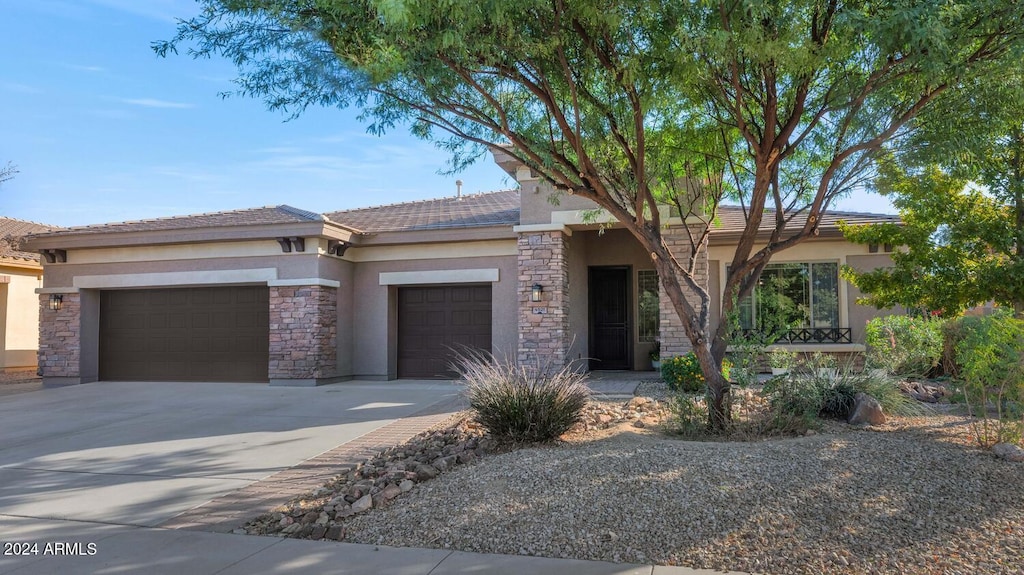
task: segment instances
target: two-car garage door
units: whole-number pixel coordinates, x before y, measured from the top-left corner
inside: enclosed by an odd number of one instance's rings
[[[219,287],[102,291],[100,295],[100,343],[99,373],[102,380],[141,381],[268,381],[268,314],[268,288],[264,286],[227,286]]]

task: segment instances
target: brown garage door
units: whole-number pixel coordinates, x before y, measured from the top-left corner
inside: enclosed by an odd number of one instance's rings
[[[161,381],[268,381],[268,288],[264,286],[226,287],[103,291],[101,295],[100,324],[100,378],[104,380]]]
[[[398,289],[398,376],[402,378],[449,378],[455,375],[449,368],[454,351],[470,348],[491,353],[491,285],[473,285],[414,287],[403,287]]]

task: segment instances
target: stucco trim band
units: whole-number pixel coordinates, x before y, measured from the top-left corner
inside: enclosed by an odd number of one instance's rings
[[[241,284],[264,283],[277,279],[277,268],[257,268],[256,269],[167,272],[132,274],[119,274],[84,276],[76,276],[73,281],[74,288],[101,289],[174,286],[228,284]]]
[[[315,285],[316,286],[336,288],[340,287],[341,283],[339,281],[320,278],[305,278],[302,279],[267,280],[267,285],[271,287],[282,287],[305,286]]]
[[[499,281],[499,268],[486,268],[484,269],[433,270],[429,271],[391,272],[379,272],[379,285],[383,286],[394,285],[437,284],[462,283],[491,283]]]
[[[568,236],[572,236],[572,230],[564,224],[528,224],[522,225],[513,226],[513,231],[520,234],[525,233],[550,232],[560,232]]]

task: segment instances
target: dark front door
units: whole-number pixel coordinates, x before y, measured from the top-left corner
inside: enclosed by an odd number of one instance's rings
[[[632,365],[631,357],[632,353],[629,305],[629,289],[630,267],[591,267],[589,271],[589,343],[590,369],[631,369]]]
[[[457,376],[449,367],[459,352],[491,352],[492,314],[491,285],[477,285],[402,287],[398,288],[398,348],[397,369],[399,378],[449,378]]]

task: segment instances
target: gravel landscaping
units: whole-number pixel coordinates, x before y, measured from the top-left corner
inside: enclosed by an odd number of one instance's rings
[[[340,491],[325,488],[302,504],[250,523],[249,533],[279,533],[282,523],[322,520],[318,539],[333,525],[335,538],[350,542],[671,565],[771,573],[1024,573],[1024,464],[1000,460],[970,445],[965,417],[948,415],[892,420],[878,429],[834,425],[815,435],[758,442],[687,442],[667,437],[652,428],[652,417],[663,412],[657,403],[634,400],[630,405],[594,404],[588,412],[587,426],[557,444],[502,452],[476,449],[471,457],[458,457],[461,446],[446,447],[457,465],[429,480],[411,480],[388,494],[369,497],[370,509],[333,516],[322,509],[327,501],[346,507]],[[407,449],[372,468],[373,476],[395,475],[394,461],[412,462],[415,449]],[[459,432],[446,436],[482,446],[480,431],[462,422]],[[291,536],[309,536],[310,528],[291,528]],[[413,466],[402,464],[409,479],[416,476]],[[341,482],[336,489],[351,489],[352,483]]]

